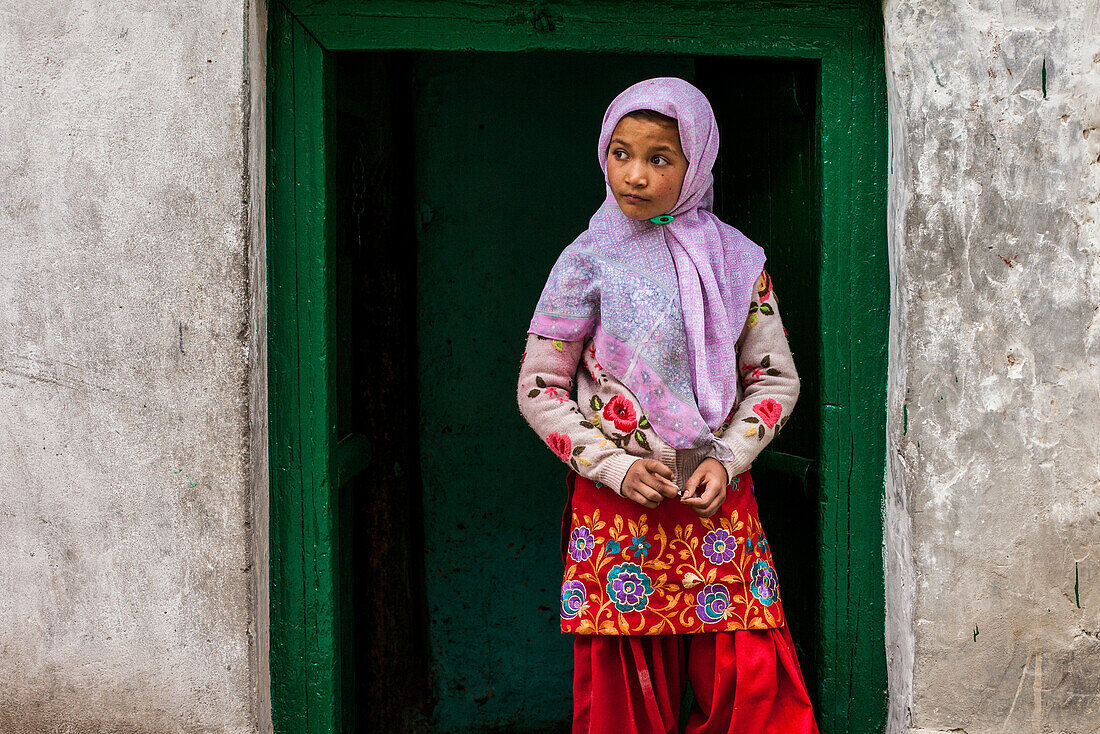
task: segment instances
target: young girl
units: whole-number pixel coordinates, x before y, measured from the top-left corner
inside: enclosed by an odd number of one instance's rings
[[[676,733],[681,699],[688,680],[696,696],[686,731],[695,734],[805,734],[818,731],[784,615],[769,547],[758,517],[749,465],[787,421],[800,388],[761,248],[711,213],[718,132],[711,107],[701,91],[679,78],[657,78],[635,84],[617,97],[605,113],[598,150],[608,194],[584,233],[563,251],[551,272],[531,321],[518,388],[519,409],[532,428],[571,469],[567,476],[570,498],[562,541],[565,568],[561,596],[561,629],[574,634],[574,733]]]

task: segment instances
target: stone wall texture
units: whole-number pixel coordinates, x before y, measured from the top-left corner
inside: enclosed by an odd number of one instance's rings
[[[1035,1],[888,0],[884,5],[890,118],[890,240],[892,283],[886,530],[887,590],[892,732],[1100,732],[1100,365],[1100,204],[1100,4],[1094,0]]]
[[[252,648],[254,614],[250,527],[249,334],[246,5],[239,0],[214,0],[154,3],[8,0],[0,18],[0,423],[0,732],[247,732],[256,729],[254,682],[260,675]]]

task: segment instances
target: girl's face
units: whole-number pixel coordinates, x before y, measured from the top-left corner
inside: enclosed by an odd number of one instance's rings
[[[680,143],[677,126],[673,123],[665,123],[650,119],[626,116],[622,118],[613,131],[607,154],[607,172],[608,182],[618,205],[626,216],[632,219],[643,220],[665,214],[674,208],[679,198],[688,165]]]

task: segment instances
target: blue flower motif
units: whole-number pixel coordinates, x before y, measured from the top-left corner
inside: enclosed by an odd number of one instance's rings
[[[630,548],[631,552],[637,557],[646,557],[651,546],[651,543],[646,542],[644,534],[643,536],[633,536]]]
[[[653,591],[650,579],[638,565],[631,563],[625,563],[614,566],[608,574],[607,591],[618,610],[623,612],[644,610],[648,603],[648,598]]]
[[[769,606],[778,601],[779,592],[777,576],[773,568],[763,559],[757,559],[753,565],[750,574],[751,580],[750,589],[754,597],[764,606]]]
[[[621,545],[617,540],[611,539],[606,543],[606,549],[608,554],[615,554],[619,553],[621,549]]]
[[[570,580],[563,583],[561,598],[561,616],[566,619],[572,619],[579,615],[586,605],[586,601],[587,593],[583,583],[577,580]]]
[[[697,595],[697,606],[696,611],[700,619],[705,623],[715,623],[724,619],[729,609],[729,595],[727,587],[719,582],[704,587],[702,591]]]

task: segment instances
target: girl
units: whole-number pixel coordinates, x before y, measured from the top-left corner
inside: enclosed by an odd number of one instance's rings
[[[761,248],[711,214],[718,133],[711,107],[701,91],[679,78],[657,78],[629,87],[612,102],[604,118],[597,152],[608,192],[585,232],[563,251],[550,274],[531,321],[518,387],[519,408],[528,423],[568,466],[569,507],[563,522],[561,629],[574,634],[574,733],[675,733],[683,689],[689,680],[696,697],[685,731],[695,734],[806,734],[818,731],[783,612],[771,555],[757,512],[749,465],[787,421],[800,388]]]

